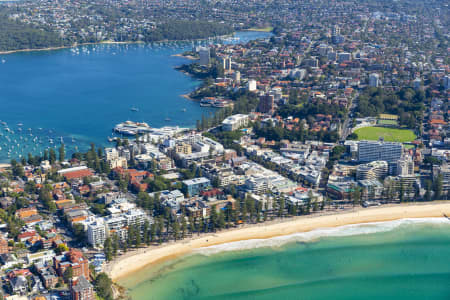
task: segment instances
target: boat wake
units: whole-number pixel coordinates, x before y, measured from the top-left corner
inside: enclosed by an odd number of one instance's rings
[[[431,225],[450,224],[448,219],[441,217],[439,218],[408,218],[391,221],[377,222],[347,225],[337,227],[323,228],[316,229],[311,231],[276,237],[265,239],[253,239],[228,243],[206,247],[195,250],[195,254],[210,255],[230,251],[248,250],[256,248],[271,247],[277,247],[294,242],[309,242],[317,240],[324,237],[341,237],[388,232],[403,226],[416,225]]]

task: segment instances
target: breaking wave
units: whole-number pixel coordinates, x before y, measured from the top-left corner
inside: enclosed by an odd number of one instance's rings
[[[223,244],[206,247],[195,250],[194,253],[205,255],[212,255],[220,252],[244,250],[266,247],[277,247],[294,242],[310,242],[325,237],[342,237],[358,235],[371,234],[383,232],[389,232],[402,226],[417,225],[431,225],[450,224],[450,221],[445,218],[441,217],[439,218],[408,218],[391,221],[376,222],[356,224],[346,225],[335,227],[321,228],[310,231],[281,236],[265,239],[253,239],[227,243]]]

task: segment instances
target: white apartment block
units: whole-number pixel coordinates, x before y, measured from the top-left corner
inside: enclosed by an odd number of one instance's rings
[[[94,222],[90,223],[87,224],[87,236],[89,244],[93,246],[94,247],[101,247],[103,246],[107,236],[105,224],[103,218],[97,218]]]
[[[370,141],[360,141],[358,144],[358,160],[361,162],[382,161],[393,162],[398,160],[402,158],[403,147],[401,143],[392,142]]]
[[[241,114],[238,114],[230,116],[229,117],[222,121],[222,130],[225,131],[233,131],[238,129],[244,126],[247,126],[249,120],[248,115]]]

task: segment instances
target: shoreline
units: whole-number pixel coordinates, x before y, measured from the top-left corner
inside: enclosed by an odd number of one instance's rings
[[[100,42],[98,42],[74,44],[73,45],[65,46],[52,47],[33,49],[21,49],[4,51],[0,51],[0,55],[5,55],[24,52],[32,52],[53,51],[58,50],[69,49],[81,46],[95,45],[110,44],[140,44],[145,42],[138,41],[132,42],[134,41],[126,42],[104,41]]]
[[[179,57],[194,61],[194,60],[198,60],[199,59],[195,57],[190,55],[183,55],[183,53],[177,53],[179,54],[174,54],[170,56],[177,57]]]
[[[439,201],[430,203],[416,203],[387,205],[379,207],[365,208],[360,208],[349,211],[324,213],[277,220],[225,230],[219,232],[196,235],[176,242],[171,242],[158,246],[151,246],[134,250],[114,259],[105,267],[105,271],[114,282],[144,268],[183,256],[202,248],[235,242],[256,239],[265,239],[309,231],[322,228],[329,228],[347,225],[399,220],[406,218],[420,218],[441,217],[445,214],[450,215],[450,201]]]
[[[201,38],[197,39],[170,40],[164,40],[148,42],[138,41],[107,41],[84,43],[76,43],[71,45],[65,46],[59,46],[42,48],[32,49],[26,48],[28,49],[21,49],[0,51],[0,55],[5,55],[24,52],[45,51],[52,51],[57,50],[68,49],[80,46],[94,45],[109,44],[143,44],[171,42],[178,42],[201,41],[213,39],[218,39],[230,37],[234,36],[237,32],[232,32],[232,33],[219,36]],[[268,32],[266,31],[257,30],[249,29],[243,29],[238,32]],[[190,60],[197,60],[197,58],[192,57],[184,56],[180,54],[176,54],[171,56],[176,56],[183,57]]]
[[[45,51],[50,51],[66,49],[74,48],[80,46],[96,45],[109,44],[148,44],[155,43],[176,42],[180,42],[199,41],[208,40],[212,38],[224,38],[233,36],[237,33],[233,31],[233,33],[226,35],[196,39],[176,40],[164,40],[148,42],[140,41],[107,41],[84,43],[76,43],[71,45],[65,46],[59,46],[42,48],[32,49],[26,48],[28,49],[18,49],[14,50],[0,51],[0,55],[5,55],[24,52]],[[179,53],[171,56],[180,56],[189,59],[193,59],[197,60],[197,58],[189,58],[180,54]]]
[[[189,92],[188,94],[181,94],[180,97],[184,98],[190,101],[194,101],[197,102],[199,101],[195,99],[190,97],[190,96]]]

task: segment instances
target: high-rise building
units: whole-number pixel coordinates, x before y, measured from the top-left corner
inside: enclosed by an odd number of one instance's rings
[[[450,165],[448,164],[443,164],[443,165],[439,167],[438,171],[441,176],[442,174],[442,188],[444,192],[448,193],[450,190]]]
[[[420,78],[416,78],[413,83],[414,88],[417,92],[418,91],[421,89],[422,83],[421,79]]]
[[[413,175],[414,173],[414,163],[411,157],[410,156],[406,156],[401,159],[394,162],[389,165],[390,170],[389,173],[393,175],[399,175],[406,176]]]
[[[392,142],[374,141],[360,141],[358,144],[358,161],[362,162],[381,161],[379,160],[390,162],[398,161],[402,157],[403,147],[401,143]]]
[[[251,79],[251,80],[248,81],[248,91],[256,91],[257,89],[257,85],[256,80]]]
[[[103,246],[106,239],[106,228],[104,222],[102,218],[97,218],[94,222],[87,224],[87,235],[89,244],[90,244],[94,247],[98,247]]]
[[[448,76],[444,76],[443,80],[443,84],[445,89],[450,89],[450,75],[446,75]]]
[[[232,66],[232,61],[230,57],[224,57],[223,59],[222,57],[222,61],[223,69],[226,71],[230,71],[232,69],[231,64]]]
[[[210,61],[210,48],[206,47],[204,47],[199,49],[199,55],[200,59],[199,60],[199,64],[204,66],[209,65]]]
[[[269,94],[265,94],[267,95],[260,96],[260,101],[258,107],[258,111],[264,113],[273,114],[274,112],[274,95]]]
[[[329,46],[325,44],[321,44],[320,46],[319,44],[318,51],[321,56],[323,56],[327,55],[329,47],[327,47]]]
[[[340,35],[340,27],[338,25],[334,25],[332,29],[332,36]]]
[[[240,75],[241,75],[239,71],[235,71],[233,75],[233,80],[238,83],[240,82]]]
[[[345,38],[341,35],[341,31],[339,26],[338,25],[334,25],[332,29],[332,42],[335,44],[339,44],[344,42]]]
[[[379,75],[377,73],[373,73],[369,75],[369,86],[374,87],[378,87],[380,83]]]
[[[93,286],[92,285],[84,276],[81,276],[72,282],[70,291],[71,293],[71,299],[74,300],[94,300],[96,299]]]

